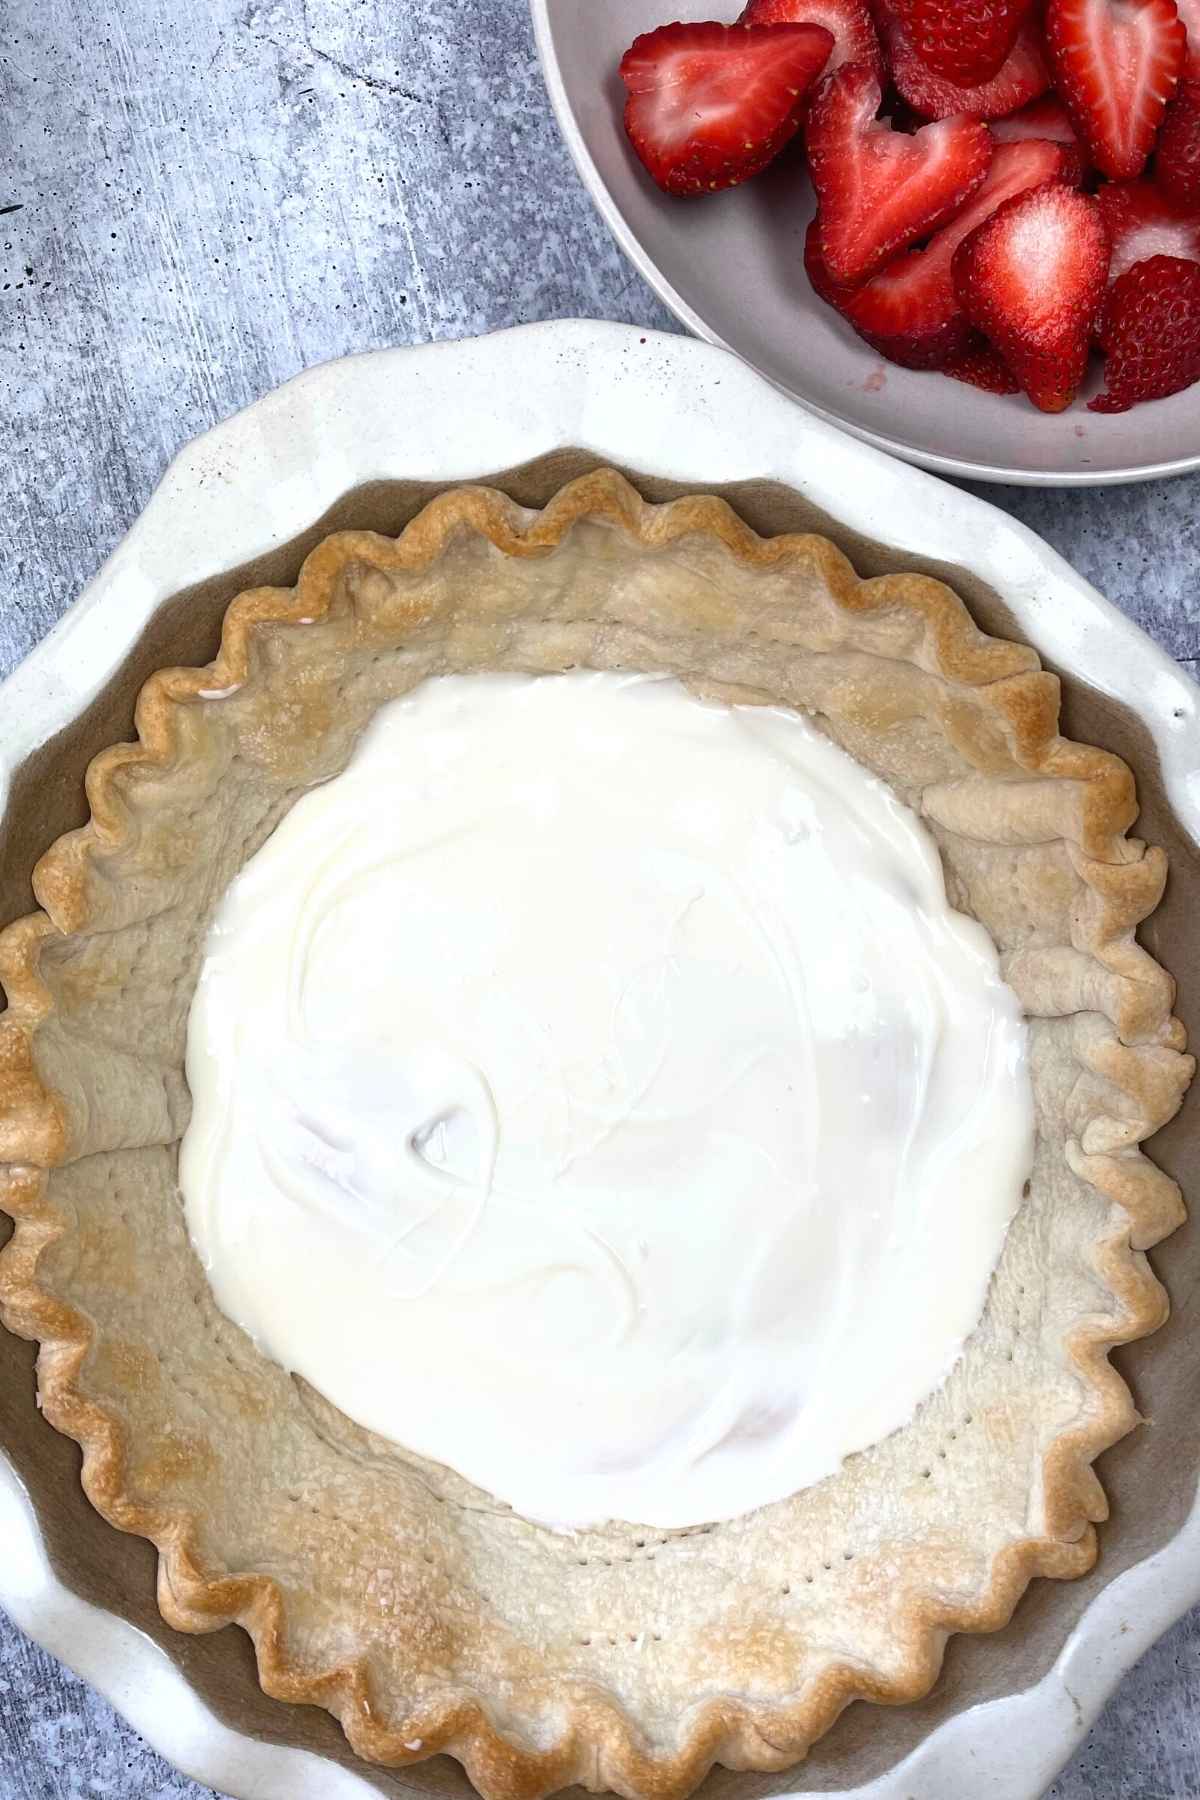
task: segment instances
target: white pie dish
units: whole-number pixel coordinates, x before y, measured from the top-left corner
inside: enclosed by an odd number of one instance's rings
[[[379,478],[462,479],[517,465],[566,445],[581,445],[601,459],[696,486],[763,478],[788,484],[853,533],[888,544],[897,553],[966,567],[1000,590],[1017,626],[1055,665],[1085,668],[1091,683],[1135,708],[1151,727],[1176,813],[1195,835],[1200,818],[1187,778],[1196,761],[1196,691],[1166,658],[1026,532],[993,510],[859,447],[793,407],[721,353],[693,343],[609,325],[536,326],[487,340],[358,358],[312,371],[184,451],[131,535],[62,625],[7,684],[11,730],[2,751],[6,776],[86,704],[127,653],[158,604],[188,583],[244,562],[295,535],[350,489]],[[833,1790],[890,1800],[918,1784],[929,1800],[962,1792],[982,1753],[994,1775],[992,1794],[1032,1800],[1056,1769],[1113,1682],[1172,1617],[1200,1594],[1200,1523],[1193,1523],[1149,1563],[1137,1565],[1097,1595],[1054,1671],[1023,1695],[958,1713],[897,1767],[865,1786]],[[0,1574],[0,1598],[26,1627],[109,1691],[151,1739],[202,1778],[238,1793],[328,1793],[339,1774],[330,1763],[297,1764],[297,1750],[245,1749],[245,1763],[223,1725],[195,1729],[198,1702],[157,1649],[107,1614],[85,1607],[51,1577],[13,1489],[14,1541],[27,1544]],[[346,1793],[373,1791],[364,1777],[345,1775]],[[465,393],[483,410],[455,409]]]
[[[590,196],[624,251],[664,303],[689,330],[736,353],[808,409],[868,442],[940,473],[1015,484],[1081,486],[1117,483],[1181,473],[1200,466],[1200,408],[1192,391],[1112,417],[1088,413],[1083,398],[1062,415],[1040,415],[1022,395],[998,397],[951,380],[887,364],[815,295],[803,270],[803,242],[814,199],[801,163],[787,151],[770,170],[747,186],[700,201],[682,202],[657,191],[632,153],[621,125],[623,93],[616,71],[620,56],[635,36],[671,20],[734,19],[739,8],[695,0],[667,6],[659,0],[530,0],[545,80],[567,145]]]

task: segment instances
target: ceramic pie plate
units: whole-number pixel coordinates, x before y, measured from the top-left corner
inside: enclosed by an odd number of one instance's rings
[[[291,582],[306,551],[330,530],[354,524],[394,534],[440,488],[483,477],[526,505],[542,504],[566,479],[604,463],[620,465],[651,501],[698,489],[721,491],[758,531],[817,528],[837,540],[864,574],[906,569],[942,575],[962,592],[985,630],[1031,640],[1051,666],[1068,673],[1066,730],[1122,752],[1137,770],[1143,806],[1140,831],[1172,852],[1172,889],[1145,935],[1148,947],[1181,978],[1184,1018],[1195,971],[1184,924],[1196,874],[1199,809],[1187,781],[1197,762],[1195,690],[1165,657],[1025,532],[987,507],[902,468],[804,416],[721,353],[687,342],[610,326],[557,324],[472,343],[373,355],[311,372],[196,444],[178,460],[134,531],[59,629],[8,683],[3,771],[8,788],[0,894],[6,918],[28,907],[27,872],[39,850],[81,818],[81,771],[95,749],[128,734],[133,693],[157,665],[208,660],[226,601],[247,584]],[[1200,1444],[1190,1410],[1195,1334],[1187,1313],[1195,1251],[1185,1230],[1154,1257],[1177,1305],[1168,1328],[1120,1358],[1144,1414],[1154,1422],[1106,1456],[1100,1469],[1114,1506],[1098,1569],[1076,1585],[1039,1584],[996,1638],[954,1641],[944,1678],[927,1702],[892,1712],[853,1707],[802,1769],[780,1777],[714,1773],[704,1790],[939,1796],[1039,1794],[1125,1667],[1200,1591],[1200,1522],[1190,1522]],[[8,1555],[0,1575],[0,1598],[19,1622],[110,1694],[150,1739],[193,1774],[237,1796],[466,1790],[461,1772],[443,1759],[398,1773],[355,1766],[332,1719],[264,1699],[241,1634],[179,1638],[157,1618],[150,1545],[112,1533],[82,1500],[73,1447],[42,1424],[32,1403],[31,1350],[4,1336],[0,1439],[9,1460],[0,1498]],[[1155,1137],[1154,1157],[1192,1193],[1184,1123]]]

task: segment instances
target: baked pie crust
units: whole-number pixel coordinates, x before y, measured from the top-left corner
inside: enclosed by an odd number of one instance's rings
[[[1176,1112],[1192,1071],[1168,976],[1134,939],[1163,892],[1165,856],[1126,835],[1137,813],[1132,776],[1120,759],[1058,735],[1059,684],[1028,647],[985,637],[947,586],[910,574],[861,581],[832,543],[808,534],[761,539],[715,497],[648,506],[619,475],[603,471],[568,485],[539,513],[481,487],[442,494],[396,540],[353,530],[330,537],[307,557],[296,588],[245,592],[229,607],[215,664],[153,675],[137,702],[137,739],[96,756],[86,777],[91,822],[52,845],[33,874],[40,910],[1,933],[0,1202],[17,1224],[0,1264],[4,1322],[39,1343],[39,1397],[47,1419],[82,1445],[84,1489],[109,1522],[158,1546],[160,1608],[170,1625],[197,1633],[237,1621],[253,1639],[266,1692],[333,1711],[358,1755],[392,1766],[450,1752],[488,1800],[522,1800],[574,1782],[631,1796],[684,1796],[714,1764],[773,1771],[797,1762],[851,1700],[915,1701],[933,1685],[949,1633],[999,1629],[1034,1575],[1077,1577],[1093,1564],[1106,1499],[1090,1464],[1138,1421],[1108,1350],[1156,1329],[1168,1305],[1143,1253],[1182,1221],[1181,1194],[1138,1147]],[[620,1523],[567,1536],[530,1523],[454,1475],[364,1431],[266,1358],[218,1312],[185,1230],[174,1172],[189,1105],[184,1073],[185,1029],[210,917],[229,882],[303,789],[340,771],[375,709],[435,672],[554,671],[578,666],[674,672],[702,694],[796,706],[919,812],[939,844],[953,902],[985,923],[1029,1017],[1038,1137],[1034,1171],[977,1329],[953,1374],[907,1426],[793,1498],[715,1526],[657,1533]]]

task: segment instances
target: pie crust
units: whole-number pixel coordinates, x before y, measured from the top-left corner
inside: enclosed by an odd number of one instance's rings
[[[632,1796],[683,1796],[714,1764],[774,1771],[799,1761],[851,1700],[915,1701],[935,1682],[948,1634],[999,1629],[1034,1576],[1077,1577],[1093,1564],[1106,1503],[1091,1462],[1138,1421],[1108,1350],[1156,1329],[1168,1305],[1143,1253],[1182,1221],[1180,1191],[1138,1147],[1176,1112],[1192,1072],[1168,976],[1134,939],[1164,889],[1166,857],[1126,835],[1137,813],[1132,774],[1117,757],[1058,735],[1059,684],[1028,647],[983,636],[950,588],[912,574],[861,581],[835,546],[815,535],[758,538],[723,501],[698,496],[652,507],[614,472],[574,481],[537,513],[483,487],[442,494],[397,538],[341,531],[311,552],[294,589],[254,589],[232,603],[213,665],[153,675],[136,706],[138,741],[103,751],[87,771],[91,822],[54,843],[33,873],[40,911],[0,933],[0,1203],[17,1224],[0,1264],[2,1318],[39,1345],[39,1400],[47,1419],[83,1446],[83,1486],[105,1519],[157,1545],[162,1615],[179,1630],[247,1629],[269,1695],[328,1707],[361,1757],[395,1766],[450,1752],[487,1800],[522,1800],[575,1782]],[[977,1329],[951,1377],[906,1427],[793,1498],[716,1526],[660,1533],[620,1524],[567,1536],[530,1523],[454,1475],[364,1431],[262,1355],[217,1309],[185,1231],[174,1171],[189,1104],[183,1069],[187,1018],[210,916],[228,883],[303,789],[338,772],[376,708],[434,672],[576,668],[673,671],[703,695],[795,705],[919,812],[939,844],[953,902],[985,923],[1029,1017],[1038,1136],[1034,1171]]]

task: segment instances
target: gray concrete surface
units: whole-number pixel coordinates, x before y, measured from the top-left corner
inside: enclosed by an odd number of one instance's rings
[[[523,0],[4,0],[0,23],[0,670],[10,668],[41,636],[139,512],[171,453],[188,438],[312,362],[360,349],[471,333],[535,318],[575,315],[670,323],[597,222],[562,149],[541,87]],[[987,496],[1033,525],[1186,664],[1200,668],[1200,477],[1130,489],[1070,494],[994,489]],[[202,1792],[147,1749],[101,1700],[0,1619],[0,1800],[195,1800]],[[1195,1800],[1200,1794],[1200,1612],[1155,1648],[1126,1682],[1052,1792],[1054,1800]]]

